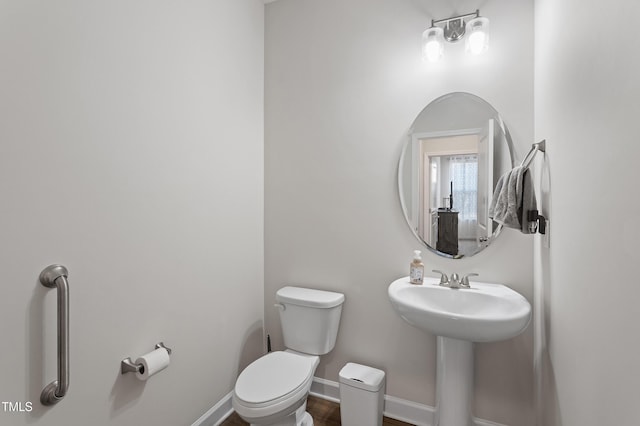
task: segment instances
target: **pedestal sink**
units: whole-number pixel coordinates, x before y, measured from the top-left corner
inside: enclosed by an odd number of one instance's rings
[[[489,342],[509,339],[522,333],[528,325],[531,315],[531,306],[523,296],[506,286],[499,284],[472,282],[470,288],[454,289],[440,286],[438,279],[426,277],[422,285],[412,285],[408,276],[392,282],[387,290],[392,305],[401,317],[410,324],[437,336],[437,366],[435,426],[472,426],[471,408],[473,385],[473,342]]]

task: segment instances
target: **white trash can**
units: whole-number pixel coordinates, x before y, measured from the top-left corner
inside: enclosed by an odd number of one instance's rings
[[[340,391],[340,402],[341,422],[342,426],[382,426],[385,385],[385,371],[354,363],[348,363],[339,371]]]

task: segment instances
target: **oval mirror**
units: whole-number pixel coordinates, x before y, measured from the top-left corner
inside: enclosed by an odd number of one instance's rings
[[[488,211],[496,184],[500,176],[514,167],[512,143],[509,132],[497,111],[483,99],[468,93],[456,92],[439,97],[424,108],[414,121],[408,133],[399,164],[398,178],[400,199],[405,218],[415,236],[425,245],[437,254],[452,258],[460,258],[472,256],[487,247],[500,233],[501,225],[488,218]]]

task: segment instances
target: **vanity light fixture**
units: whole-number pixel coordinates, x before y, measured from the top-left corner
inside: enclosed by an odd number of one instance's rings
[[[450,18],[438,20],[432,20],[431,25],[422,35],[422,55],[424,60],[430,62],[436,62],[442,58],[444,49],[444,41],[453,42],[461,41],[467,33],[465,41],[465,50],[469,53],[475,55],[481,54],[488,49],[489,37],[489,22],[488,18],[479,16],[479,9],[472,13],[456,16]]]

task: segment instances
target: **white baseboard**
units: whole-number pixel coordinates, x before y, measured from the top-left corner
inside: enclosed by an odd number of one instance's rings
[[[384,416],[418,426],[433,426],[435,409],[430,406],[391,396],[385,394],[384,399]],[[233,413],[233,409],[231,400],[233,392],[230,392],[196,421],[191,426],[218,426],[228,417]],[[334,402],[340,402],[339,383],[321,378],[314,377],[310,391],[311,395]],[[507,426],[504,425],[480,419],[474,417],[474,426]]]
[[[218,426],[234,412],[232,405],[232,399],[233,391],[231,391],[197,420],[191,426]]]
[[[474,426],[507,426],[502,424],[501,424],[485,420],[479,419],[474,417]]]
[[[384,395],[384,408],[383,413],[386,417],[398,420],[418,426],[432,426],[434,423],[434,417],[435,411],[433,407],[423,404],[387,395]]]
[[[321,378],[315,377],[314,376],[310,391],[311,395],[330,401],[339,403],[340,401],[339,384],[336,382],[328,380]]]

